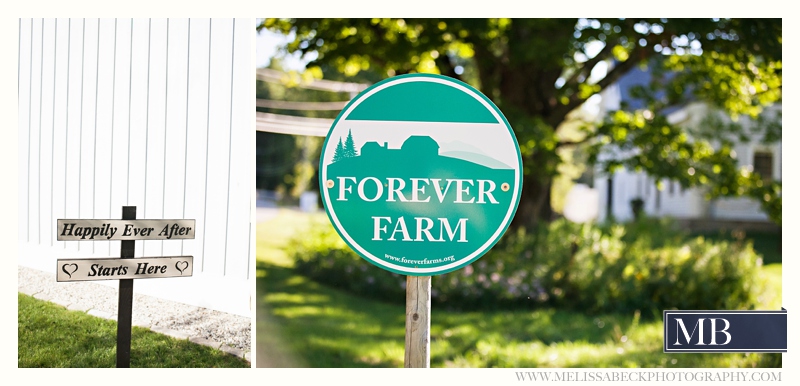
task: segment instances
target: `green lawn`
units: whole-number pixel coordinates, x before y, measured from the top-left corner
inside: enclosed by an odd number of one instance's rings
[[[69,311],[64,307],[20,293],[18,297],[18,368],[116,368],[116,344],[117,322],[92,316],[80,311]],[[209,347],[155,333],[148,329],[134,326],[131,333],[131,343],[130,366],[140,368],[182,368],[231,367],[248,368],[251,364],[243,359]]]
[[[431,367],[438,367],[773,367],[782,365],[780,354],[663,354],[662,325],[659,319],[647,321],[634,314],[585,315],[581,313],[560,310],[457,312],[433,309],[431,315]],[[291,260],[282,249],[287,237],[301,233],[313,223],[328,221],[323,213],[308,215],[282,209],[277,218],[257,225],[257,367],[402,367],[404,354],[404,298],[392,304],[364,299],[312,281],[293,271]],[[781,264],[770,264],[763,269],[762,276],[768,285],[761,297],[763,309],[780,309]]]

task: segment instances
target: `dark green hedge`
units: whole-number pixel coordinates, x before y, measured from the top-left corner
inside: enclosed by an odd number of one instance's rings
[[[432,301],[436,307],[466,310],[508,308],[531,308],[544,305],[583,310],[589,312],[625,312],[635,310],[650,311],[655,316],[665,309],[751,309],[755,304],[756,269],[761,261],[748,242],[712,242],[701,237],[690,238],[668,221],[643,219],[634,223],[623,225],[574,224],[562,219],[531,231],[509,231],[491,251],[471,265],[450,273],[434,277],[432,281]],[[296,267],[301,273],[318,281],[367,297],[402,303],[405,298],[405,276],[388,272],[369,263],[350,250],[328,224],[292,240],[289,252],[296,261]]]

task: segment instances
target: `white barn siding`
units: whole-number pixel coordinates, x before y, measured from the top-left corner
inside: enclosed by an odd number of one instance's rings
[[[136,257],[194,255],[194,275],[190,278],[135,280],[134,292],[219,310],[249,316],[252,269],[252,173],[250,159],[253,145],[250,46],[253,33],[250,19],[20,19],[18,151],[19,155],[18,206],[20,265],[55,273],[57,258],[119,257],[120,241],[56,242],[55,220],[65,218],[121,218],[121,206],[136,205],[138,219],[183,218],[196,220],[196,239],[178,241],[136,241]],[[97,281],[115,287],[118,281]]]

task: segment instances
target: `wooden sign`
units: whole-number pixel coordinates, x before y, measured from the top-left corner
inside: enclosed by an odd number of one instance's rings
[[[58,282],[84,281],[152,278],[191,277],[193,272],[193,256],[178,256],[174,257],[163,257],[128,259],[113,258],[93,259],[57,259],[57,278]]]
[[[156,219],[129,220],[109,219],[58,219],[57,224],[57,241],[91,241],[114,240],[160,240],[183,239],[195,239],[195,220],[181,219]]]
[[[179,219],[152,219],[136,220],[136,206],[122,206],[122,219],[57,219],[57,241],[98,241],[121,240],[120,251],[120,258],[57,259],[57,282],[65,282],[103,280],[119,280],[117,335],[117,368],[130,368],[131,327],[132,323],[133,279],[152,278],[191,277],[193,270],[193,256],[134,258],[135,240],[178,240],[195,238],[195,220]]]

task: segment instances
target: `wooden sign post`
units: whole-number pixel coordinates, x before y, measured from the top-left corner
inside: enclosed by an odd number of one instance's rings
[[[132,320],[133,286],[134,284],[134,279],[119,279],[118,307],[117,351],[117,368],[130,368],[130,355]],[[133,259],[135,252],[135,240],[122,240],[121,245],[120,259]],[[136,219],[136,206],[122,206],[122,220],[132,220]]]
[[[406,297],[406,322],[405,351],[404,368],[430,368],[430,324],[431,298],[430,294],[431,288],[431,276],[407,276]]]
[[[460,269],[474,262],[494,246],[510,224],[519,202],[522,186],[522,163],[518,144],[512,129],[498,108],[485,96],[467,84],[448,77],[428,74],[409,74],[386,79],[368,88],[351,100],[339,114],[328,133],[322,149],[319,168],[321,197],[331,223],[345,242],[366,261],[383,269],[407,276],[406,309],[405,367],[430,367],[431,277]]]
[[[135,240],[159,240],[194,239],[195,220],[136,220],[136,206],[122,206],[122,220],[78,219],[58,219],[57,237],[58,241],[94,241],[121,240],[120,258],[57,259],[57,282],[105,280],[119,280],[117,334],[117,346],[116,367],[121,368],[130,368],[133,291],[134,279],[182,277],[191,277],[193,272],[193,256],[156,257],[135,259]]]

